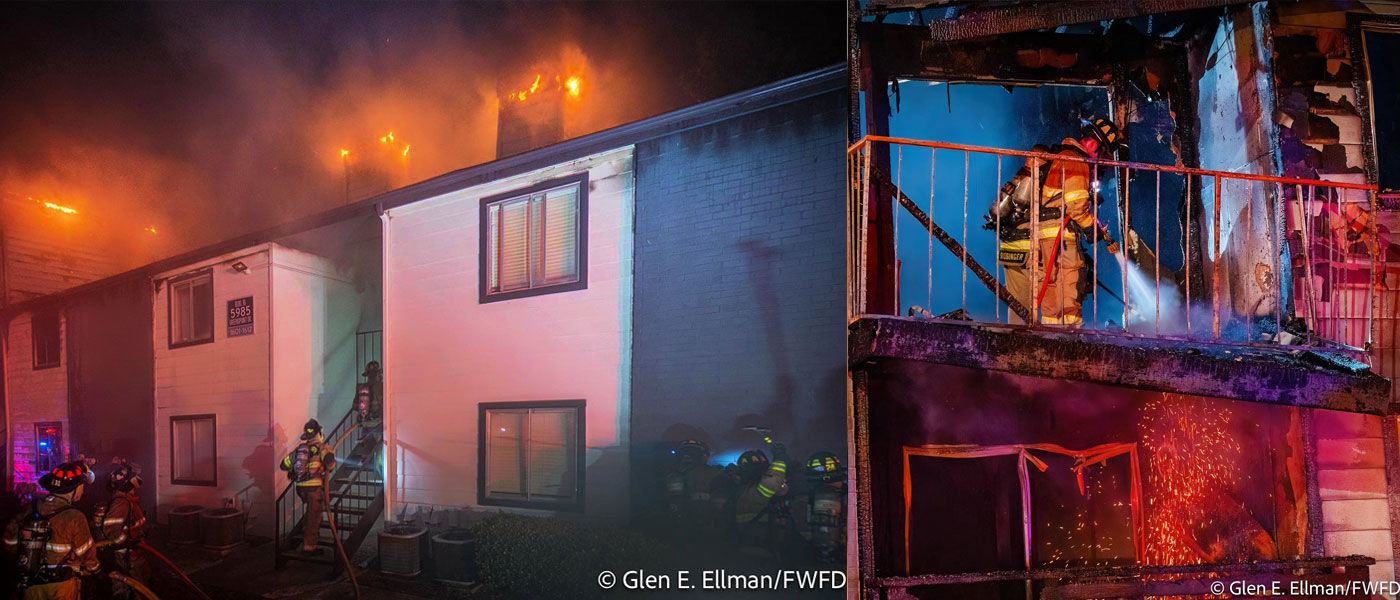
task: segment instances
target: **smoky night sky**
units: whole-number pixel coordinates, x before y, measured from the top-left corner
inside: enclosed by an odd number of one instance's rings
[[[399,175],[411,182],[493,159],[500,90],[528,86],[535,74],[567,71],[582,78],[578,109],[565,123],[565,135],[572,137],[679,108],[844,60],[844,3],[737,3],[545,3],[5,4],[0,15],[0,216],[16,225],[45,200],[72,207],[80,224],[42,221],[37,230],[79,236],[108,249],[125,268],[340,205],[345,199],[340,148],[367,155],[390,130],[412,151]]]

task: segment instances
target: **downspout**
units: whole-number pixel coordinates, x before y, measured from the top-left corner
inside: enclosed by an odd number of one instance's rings
[[[382,225],[381,234],[381,328],[383,332],[383,338],[380,357],[383,382],[383,392],[380,400],[383,424],[384,487],[384,507],[386,524],[393,522],[395,493],[398,480],[395,429],[395,421],[393,417],[392,388],[392,379],[393,369],[389,360],[390,336],[392,329],[390,325],[391,312],[389,303],[390,295],[390,216],[380,204],[378,210]]]

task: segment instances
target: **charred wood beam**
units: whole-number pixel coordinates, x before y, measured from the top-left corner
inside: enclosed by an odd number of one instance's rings
[[[1388,408],[1390,381],[1367,370],[1356,372],[1309,359],[1308,354],[1324,352],[1297,348],[1246,346],[1154,338],[1142,338],[1081,330],[1059,331],[987,324],[974,325],[897,317],[866,317],[850,324],[849,357],[852,367],[883,359],[901,359],[1042,377],[1082,381],[1148,390],[1381,415]]]
[[[1008,289],[974,259],[959,242],[934,222],[926,213],[883,174],[878,172],[874,175],[880,185],[885,187],[889,193],[897,197],[901,205],[922,224],[925,229],[959,259],[990,290],[1026,323],[1035,322],[1029,309],[1022,304]]]
[[[1219,579],[1227,576],[1276,573],[1280,574],[1289,573],[1296,569],[1323,571],[1334,569],[1346,569],[1351,574],[1356,575],[1365,572],[1360,570],[1375,564],[1375,558],[1357,555],[1342,557],[1324,557],[1293,560],[1179,565],[1148,565],[1054,568],[994,571],[975,573],[933,574],[876,578],[871,582],[881,587],[903,587],[1025,580],[1077,580],[1174,576],[1204,576]]]
[[[936,21],[929,25],[931,39],[938,41],[950,41],[999,35],[1023,31],[1053,28],[1061,26],[1134,17],[1141,15],[1193,10],[1245,3],[1238,0],[1073,0],[970,10],[956,18]]]

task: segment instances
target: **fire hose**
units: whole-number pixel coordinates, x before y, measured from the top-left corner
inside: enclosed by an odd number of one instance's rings
[[[346,570],[353,587],[356,600],[360,599],[360,589],[354,573],[353,566],[345,552],[337,528],[334,511],[332,509],[329,499],[326,482],[323,482],[321,489],[326,512],[338,552],[345,564]],[[308,521],[305,525],[309,527],[313,525]]]
[[[332,454],[334,454],[342,442],[354,431],[359,427],[359,423],[353,425],[335,441],[329,451]]]
[[[117,582],[124,584],[131,588],[150,600],[161,600],[149,588],[132,578],[122,573],[115,571],[109,573],[110,578]]]
[[[138,547],[147,552],[155,556],[164,563],[204,600],[213,600],[198,586],[177,566],[167,557],[143,541],[139,543]]]

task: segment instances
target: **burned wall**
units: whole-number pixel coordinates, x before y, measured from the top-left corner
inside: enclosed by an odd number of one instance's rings
[[[1056,444],[1075,451],[1105,444],[1138,444],[1144,517],[1143,563],[1178,564],[1302,556],[1307,525],[1299,412],[1295,408],[1137,390],[889,359],[871,367],[869,397],[871,442],[870,453],[876,576],[902,574],[907,567],[911,573],[984,571],[1024,568],[1024,547],[1020,537],[1021,506],[1015,461],[1002,458],[968,460],[913,458],[910,464],[911,510],[905,524],[903,456],[905,446],[964,444],[991,446],[1014,444]],[[1073,459],[1047,455],[1047,469],[1030,468],[1033,516],[1032,567],[1118,564],[1135,561],[1131,519],[1131,462],[1112,458],[1079,476]],[[909,555],[904,552],[906,524],[909,528]]]
[[[1273,115],[1274,93],[1269,47],[1267,7],[1262,4],[1233,7],[1194,38],[1188,48],[1189,68],[1194,77],[1199,127],[1198,155],[1201,168],[1237,173],[1276,175]],[[1246,181],[1225,181],[1220,188],[1220,246],[1221,306],[1231,308],[1234,314],[1255,317],[1273,315],[1279,305],[1277,287],[1279,266],[1274,211],[1277,187]],[[1197,216],[1201,224],[1205,246],[1202,259],[1208,270],[1215,267],[1215,180],[1203,177],[1200,183],[1203,210]]]

